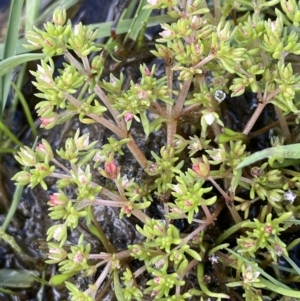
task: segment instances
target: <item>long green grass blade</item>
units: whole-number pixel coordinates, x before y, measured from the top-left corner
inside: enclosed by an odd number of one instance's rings
[[[227,251],[244,262],[248,265],[249,265],[254,269],[260,272],[261,276],[262,275],[270,281],[273,285],[278,286],[285,289],[289,289],[290,288],[286,285],[280,282],[276,279],[267,273],[262,269],[254,264],[255,263],[245,258],[238,253],[228,248],[225,248]]]
[[[147,0],[142,0],[139,5],[137,9],[136,13],[132,21],[132,23],[125,38],[125,41],[129,38],[135,41],[137,40],[139,34],[143,27],[145,23],[146,22],[147,22],[152,11],[151,9],[143,9],[143,7],[147,4]]]
[[[2,225],[0,228],[3,232],[5,232],[13,217],[15,213],[21,197],[23,192],[24,187],[22,186],[17,186],[15,191],[14,194],[12,202],[10,208]],[[37,142],[37,137],[32,147],[32,149],[35,149]],[[25,170],[28,171],[29,169],[29,167],[25,167],[24,171]]]
[[[40,8],[41,4],[41,0],[27,0],[26,3],[25,12],[26,10],[25,28],[26,33],[27,31],[32,30],[33,26],[35,23],[39,15]]]
[[[11,5],[10,13],[8,23],[7,32],[4,44],[4,51],[3,58],[6,59],[15,55],[19,32],[19,26],[21,18],[22,7],[24,0],[12,0]],[[0,88],[1,97],[0,102],[0,117],[2,116],[6,103],[10,87],[11,82],[11,78],[12,72],[10,71],[5,74],[1,79]]]
[[[24,63],[29,61],[38,60],[44,58],[45,56],[44,54],[32,53],[28,54],[23,54],[15,56],[13,56],[4,60],[0,62],[0,76],[2,76],[6,74],[12,70],[14,68]]]
[[[287,159],[299,159],[300,157],[300,144],[289,144],[291,145],[278,146],[265,149],[261,151],[259,151],[251,155],[246,158],[240,163],[237,166],[237,168],[241,168],[266,158],[273,157]]]
[[[3,131],[3,134],[9,138],[13,142],[17,145],[19,146],[23,146],[22,142],[20,142],[17,138],[9,129],[9,128],[4,125],[2,121],[0,121],[0,129],[2,133]]]

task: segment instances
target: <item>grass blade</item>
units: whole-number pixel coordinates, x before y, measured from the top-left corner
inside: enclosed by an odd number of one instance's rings
[[[12,0],[11,5],[10,13],[8,23],[7,32],[4,45],[4,51],[3,58],[6,59],[15,55],[17,42],[19,33],[19,25],[21,17],[23,2],[23,0]],[[11,78],[12,72],[10,71],[3,76],[0,81],[0,91],[2,91],[0,97],[1,97],[0,102],[0,117],[2,116],[6,103],[10,87],[11,82]]]
[[[299,159],[300,157],[300,144],[289,144],[291,145],[277,146],[265,149],[261,151],[259,151],[251,155],[246,158],[240,163],[238,164],[236,168],[241,168],[256,162],[263,159],[273,156],[277,158],[290,159]]]
[[[34,24],[35,24],[37,17],[38,19],[41,4],[41,0],[27,0],[26,3],[26,8],[25,6],[26,11],[25,30],[26,32],[30,30],[32,30]]]
[[[143,9],[143,7],[147,4],[147,0],[142,0],[139,5],[137,9],[136,13],[132,21],[132,23],[125,38],[125,41],[129,38],[135,41],[136,41],[140,32],[149,18],[152,11],[151,9]]]
[[[45,57],[45,55],[43,54],[34,53],[30,54],[23,54],[15,56],[10,57],[0,62],[0,76],[2,76],[9,73],[9,71],[25,62],[41,59]],[[11,79],[10,82],[11,84]]]

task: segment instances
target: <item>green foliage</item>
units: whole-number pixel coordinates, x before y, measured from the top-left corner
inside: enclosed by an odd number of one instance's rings
[[[280,146],[281,142],[290,135],[285,118],[287,114],[293,114],[298,123],[300,75],[287,60],[288,55],[299,55],[299,8],[295,1],[243,1],[223,1],[223,7],[214,7],[215,19],[204,0],[185,1],[179,4],[175,1],[149,0],[146,8],[168,8],[168,14],[175,19],[171,24],[164,23],[153,54],[166,61],[166,75],[156,79],[154,65],[150,71],[145,64],[140,66],[140,79],[125,89],[124,75],[111,75],[105,81],[102,77],[105,61],[102,48],[96,41],[97,33],[92,27],[78,24],[73,27],[62,8],[54,12],[53,21],[46,24],[43,30],[36,28],[27,34],[30,49],[41,48],[45,56],[34,72],[37,96],[43,99],[36,107],[43,128],[50,129],[75,117],[83,124],[96,123],[111,131],[112,135],[100,147],[96,140],[90,143],[88,134],[80,134],[79,130],[55,153],[45,139],[36,148],[22,147],[15,159],[28,169],[17,173],[13,178],[17,185],[33,187],[39,184],[47,190],[46,177],[56,178],[58,192],[51,194],[49,204],[49,217],[56,222],[48,228],[47,239],[49,246],[48,263],[60,265],[59,273],[51,278],[51,284],[65,283],[72,300],[95,300],[100,287],[112,272],[118,300],[141,300],[148,295],[154,300],[185,300],[192,297],[228,299],[227,289],[240,286],[243,290],[233,292],[247,301],[262,300],[276,294],[295,295],[288,287],[267,286],[262,274],[270,280],[271,276],[260,268],[271,263],[276,275],[280,275],[277,261],[279,256],[289,257],[287,245],[280,237],[294,222],[290,219],[299,217],[298,199],[300,184],[300,174],[289,166],[288,158],[299,159],[299,155],[292,145]],[[120,208],[120,218],[134,216],[142,224],[135,226],[143,239],[116,253],[95,220],[94,207],[99,205]],[[281,137],[270,139],[274,147],[251,155],[246,150],[249,134],[266,105],[274,106],[280,124],[285,131]],[[221,103],[229,93],[232,97],[243,95],[247,91],[257,94],[258,104],[242,132],[230,127],[230,122],[225,118]],[[77,246],[67,247],[68,232],[77,229],[79,222],[85,223],[107,248],[106,252],[92,254],[91,247],[81,235]],[[138,144],[132,130],[133,122],[141,125],[145,139],[152,133],[165,133],[165,143],[157,153],[152,150],[150,158],[146,157],[142,146]],[[139,166],[144,179],[128,178],[119,162],[126,146]],[[83,293],[68,280],[78,272],[84,276],[97,275],[95,283]],[[227,210],[235,226],[230,227],[222,234],[211,229],[222,210]],[[218,280],[229,287],[211,287],[205,276],[222,265],[222,277]],[[160,220],[152,218],[147,210],[155,199],[162,202],[164,217]],[[254,203],[261,200],[260,211],[253,220],[242,221],[241,212],[247,219]],[[57,73],[52,59],[53,55],[64,55],[65,61]],[[182,234],[175,226],[178,219],[187,221],[191,228]],[[296,271],[292,269],[284,282],[300,282]],[[187,281],[188,275],[197,274],[198,285],[191,287]],[[134,270],[131,265],[131,257],[143,263],[140,269]],[[66,191],[71,184],[76,190],[76,198],[71,198]],[[270,160],[249,169],[243,167],[266,158]],[[95,172],[109,184],[99,185]],[[89,91],[83,96],[78,97],[78,91],[87,87]],[[270,21],[268,11],[275,8],[276,15]],[[224,239],[229,239],[232,251],[222,250],[228,246]],[[143,284],[139,282],[141,273],[148,278]],[[97,54],[90,63],[88,57],[93,51]],[[207,270],[206,259],[212,266]],[[231,13],[234,20],[228,20]],[[185,125],[191,130],[188,134]]]

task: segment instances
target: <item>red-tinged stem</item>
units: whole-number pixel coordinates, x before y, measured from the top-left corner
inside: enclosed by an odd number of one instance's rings
[[[207,219],[207,220],[211,220],[212,218],[212,216],[207,206],[205,205],[201,205],[202,209],[204,212]]]
[[[174,147],[174,139],[177,129],[177,120],[172,120],[171,122],[167,122],[167,145],[169,145],[173,147]]]
[[[174,108],[173,115],[174,118],[176,118],[180,117],[183,109],[184,103],[188,94],[189,89],[192,81],[190,80],[185,82],[184,83],[182,89],[177,100],[176,104]]]
[[[112,115],[115,121],[121,129],[126,129],[126,125],[124,119],[122,118],[118,118],[119,112],[112,107],[110,102],[107,96],[98,84],[94,88],[95,93],[96,93],[101,100]]]
[[[69,176],[70,172],[67,168],[54,158],[52,158],[51,161],[63,170],[64,170]]]
[[[92,113],[87,113],[87,115],[110,130],[122,139],[127,137],[127,131],[119,128],[119,127],[114,124],[106,119],[96,114]],[[145,168],[147,164],[147,160],[144,154],[137,145],[134,140],[130,134],[131,141],[127,142],[127,146],[135,158],[142,168]],[[81,108],[81,104],[76,98],[69,94],[66,94],[67,99],[77,108]]]
[[[244,134],[248,135],[265,107],[271,99],[275,96],[280,93],[280,89],[278,88],[267,95],[263,97],[263,98],[256,108],[256,110],[255,111],[246,125],[243,131]]]
[[[121,129],[117,126],[103,117],[100,116],[94,113],[87,113],[86,115],[90,117],[94,120],[103,125],[121,138],[125,138],[127,135],[126,131],[125,131]],[[67,99],[77,108],[80,109],[81,105],[81,102],[76,99],[75,97],[70,94],[66,94]]]
[[[193,65],[193,69],[197,69],[201,67],[207,63],[215,58],[216,57],[212,54],[209,54],[207,57],[200,62],[198,63],[194,66]]]
[[[95,284],[98,289],[110,271],[111,266],[112,262],[113,261],[109,260],[106,265],[102,272],[98,278],[95,283]]]
[[[130,134],[131,142],[130,140],[127,144],[127,146],[131,152],[132,153],[139,164],[143,169],[145,168],[147,164],[147,160],[144,154],[137,145],[131,136]]]
[[[86,57],[81,57],[82,62],[87,74],[90,75],[91,75],[91,71],[90,64],[88,58],[89,57],[84,56]]]
[[[231,202],[232,202],[230,198],[225,192],[217,183],[212,177],[207,178],[222,195],[224,198],[226,202],[226,204],[235,222],[238,223],[242,221],[242,220],[236,209],[234,205],[231,204]]]
[[[282,110],[275,105],[276,106],[274,106],[277,117],[280,125],[280,130],[281,128],[283,137],[285,137],[285,143],[290,144],[292,143],[292,139],[291,135],[286,118],[283,114]]]
[[[248,135],[254,125],[262,112],[266,105],[266,103],[259,103],[255,111],[247,123],[243,131],[244,134]]]

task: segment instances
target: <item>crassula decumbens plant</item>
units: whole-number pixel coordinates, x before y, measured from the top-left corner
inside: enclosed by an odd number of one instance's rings
[[[289,252],[299,241],[281,239],[287,229],[293,231],[293,223],[300,215],[298,202],[300,174],[289,160],[271,154],[268,162],[259,162],[251,167],[240,167],[250,153],[246,149],[250,133],[266,105],[274,107],[281,130],[279,137],[270,137],[272,146],[294,142],[286,118],[291,115],[298,124],[300,107],[297,95],[300,89],[300,77],[288,61],[288,55],[300,55],[299,33],[300,5],[292,0],[253,1],[235,0],[216,1],[214,10],[209,9],[204,1],[149,0],[145,9],[167,9],[175,22],[163,25],[152,54],[165,62],[165,77],[155,77],[155,66],[140,65],[140,80],[124,88],[124,76],[103,78],[105,54],[96,41],[97,31],[92,26],[72,25],[63,9],[55,10],[52,21],[26,35],[30,49],[41,49],[45,55],[34,74],[34,84],[39,91],[36,95],[42,100],[35,106],[43,128],[48,130],[73,118],[84,124],[98,124],[112,133],[103,145],[79,130],[56,150],[43,138],[34,149],[26,147],[20,149],[15,159],[26,168],[12,177],[17,185],[26,185],[32,188],[39,185],[47,191],[47,177],[57,178],[57,192],[50,194],[49,215],[53,222],[46,235],[49,247],[47,264],[58,264],[58,273],[49,280],[50,285],[65,284],[72,300],[96,300],[104,282],[112,279],[117,299],[122,300],[211,300],[229,299],[233,295],[239,300],[253,301],[278,295],[300,298],[300,293],[289,288],[288,283],[300,280],[295,270],[289,269],[283,276],[277,263],[280,256],[290,261]],[[118,252],[105,236],[93,212],[97,206],[119,207],[120,218],[135,216],[140,222],[136,227],[143,239]],[[257,100],[252,115],[241,131],[235,131],[224,118],[221,107],[225,98],[243,95],[250,90]],[[147,157],[131,131],[134,124],[140,124],[144,137],[157,132],[166,136],[159,152],[153,152]],[[106,252],[92,252],[91,244],[81,235],[77,245],[68,245],[68,235],[79,226],[82,222],[104,245]],[[129,178],[118,161],[127,148],[147,180]],[[148,213],[154,198],[160,200],[164,213],[164,219],[156,219]],[[220,212],[227,212],[232,223],[220,231],[211,231],[217,225]],[[86,290],[80,290],[73,281],[77,275],[94,279]],[[55,71],[54,56],[64,56],[63,67]],[[261,202],[256,216],[249,218],[252,206]],[[177,220],[185,221],[189,226],[181,230],[175,225]],[[76,198],[67,195],[69,185],[76,189]],[[93,176],[95,170],[108,186],[100,183]],[[130,264],[132,260],[140,261],[140,268],[136,269]],[[268,264],[273,272],[270,276],[264,271]],[[210,283],[211,275],[219,279],[214,283]],[[189,285],[190,276],[196,280],[193,285]],[[140,284],[141,274],[148,279]],[[280,275],[279,281],[273,276]]]

